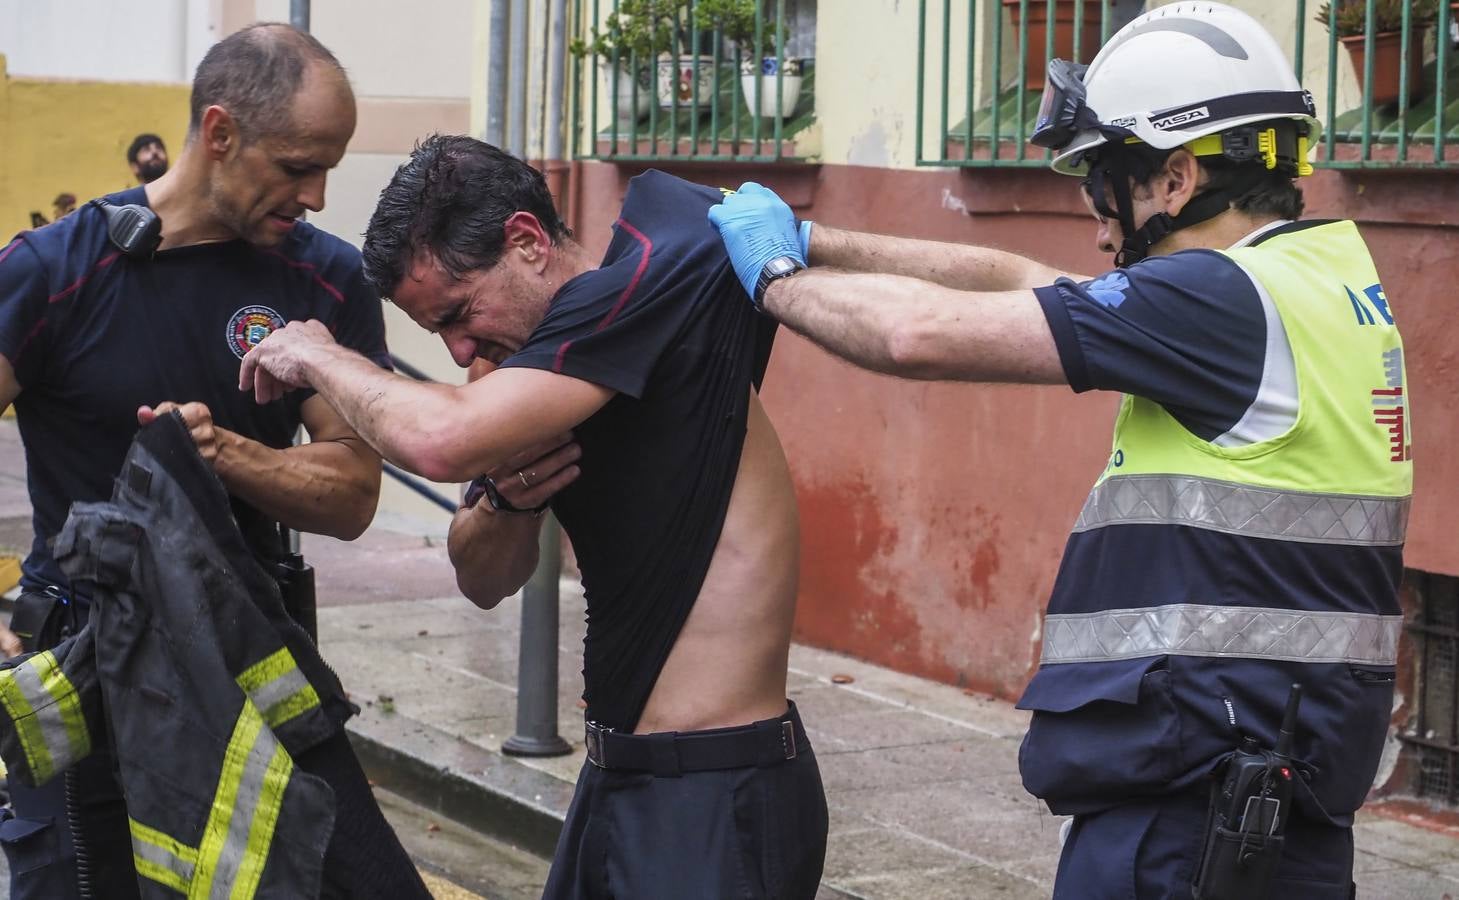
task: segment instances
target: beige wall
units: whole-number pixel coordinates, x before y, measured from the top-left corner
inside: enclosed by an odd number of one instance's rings
[[[310,217],[312,223],[358,246],[379,193],[417,141],[435,132],[458,133],[470,130],[475,7],[486,5],[465,0],[416,0],[408,5],[390,0],[312,0],[311,30],[340,60],[350,74],[358,99],[359,123],[347,155],[330,177],[325,210]],[[462,382],[464,372],[453,364],[441,344],[387,302],[385,309],[388,342],[392,352],[441,381]],[[380,521],[443,534],[449,520],[444,512],[387,478],[382,486]],[[288,21],[288,0],[229,0],[231,21],[239,25],[259,20]],[[434,485],[438,491],[455,499],[458,485]]]

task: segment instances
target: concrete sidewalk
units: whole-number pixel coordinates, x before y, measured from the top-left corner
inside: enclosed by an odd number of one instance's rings
[[[502,756],[500,743],[513,733],[519,605],[514,598],[485,613],[455,594],[442,540],[375,528],[353,545],[308,537],[305,550],[319,573],[321,647],[365,712],[350,725],[375,780],[472,826],[493,833],[538,853],[549,855],[583,758],[580,708],[583,602],[576,582],[563,579],[559,645],[561,734],[574,744],[573,755],[544,761]],[[831,830],[821,898],[1040,898],[1051,894],[1061,821],[1023,791],[1016,768],[1017,745],[1028,719],[1011,705],[806,647],[792,648],[789,693],[801,709],[828,790]],[[1382,813],[1381,806],[1361,814],[1357,835],[1359,897],[1438,900],[1459,895],[1459,843],[1454,834],[1418,827]]]

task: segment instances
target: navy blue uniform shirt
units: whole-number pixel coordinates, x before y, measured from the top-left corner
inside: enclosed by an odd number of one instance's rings
[[[1196,436],[1211,441],[1239,422],[1256,398],[1267,354],[1267,326],[1260,295],[1250,277],[1229,257],[1207,250],[1191,250],[1151,258],[1080,284],[1065,278],[1035,291],[1054,336],[1065,374],[1072,388],[1080,392],[1092,389],[1118,391],[1156,401]]]
[[[36,539],[23,568],[25,585],[66,584],[45,543],[59,531],[72,501],[105,501],[137,427],[136,408],[166,401],[205,403],[219,426],[275,448],[288,447],[299,423],[303,391],[262,407],[237,387],[239,361],[251,346],[289,320],[313,318],[326,323],[338,341],[388,366],[380,301],[364,282],[356,248],[301,221],[277,247],[259,248],[238,239],[160,251],[150,260],[127,259],[108,241],[102,212],[89,205],[56,223],[18,236],[0,251],[0,354],[11,362],[22,390],[15,404],[26,457]],[[235,498],[235,514],[256,552],[269,557],[278,547],[271,522]],[[139,187],[110,197],[112,203],[146,204],[145,190]]]

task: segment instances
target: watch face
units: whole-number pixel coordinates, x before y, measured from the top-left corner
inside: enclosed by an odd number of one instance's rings
[[[772,276],[779,276],[791,273],[803,267],[792,258],[787,256],[773,259],[766,265],[766,273]]]

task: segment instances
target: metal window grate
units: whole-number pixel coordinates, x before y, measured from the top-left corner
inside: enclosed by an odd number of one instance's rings
[[[1320,3],[1296,0],[1294,34],[1287,47],[1299,77],[1317,95],[1324,132],[1310,156],[1315,167],[1342,169],[1459,169],[1459,65],[1455,65],[1459,28],[1451,2],[1394,4],[1371,0],[1332,0],[1319,24]],[[921,166],[980,167],[1044,167],[1051,154],[1027,144],[1039,106],[1043,66],[1054,56],[1070,56],[1088,63],[1094,54],[1091,43],[1101,44],[1139,10],[1122,0],[920,0],[918,26],[916,159]],[[1260,5],[1247,0],[1237,5],[1255,13]],[[1311,29],[1324,31],[1320,38],[1307,39]]]
[[[729,6],[731,19],[738,13],[749,33],[736,36],[703,0],[575,0],[574,158],[619,161],[766,162],[803,161],[806,155],[796,138],[815,123],[813,33],[808,41],[799,30],[814,24],[815,0],[745,0]],[[794,44],[812,56],[793,56]]]
[[[1415,662],[1418,682],[1416,711],[1413,728],[1401,737],[1414,748],[1416,764],[1412,787],[1417,795],[1452,805],[1459,804],[1459,578],[1411,570],[1404,573],[1417,602],[1417,612],[1408,626],[1415,639]]]

